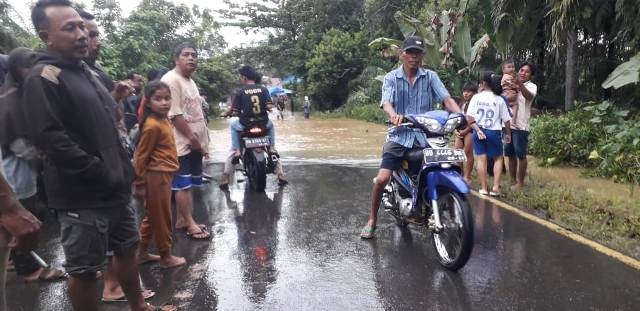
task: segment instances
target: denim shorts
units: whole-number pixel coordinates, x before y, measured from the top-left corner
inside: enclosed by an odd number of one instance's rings
[[[172,183],[172,190],[176,191],[189,189],[193,187],[202,187],[203,160],[203,156],[201,152],[197,151],[191,151],[189,154],[179,157],[179,170],[174,175]]]
[[[75,277],[88,278],[95,278],[95,273],[103,268],[106,261],[106,250],[113,250],[116,255],[123,251],[131,250],[137,244],[140,239],[133,206],[129,204],[120,208],[97,208],[57,210],[57,214],[60,225],[61,235],[61,241],[66,259],[64,266],[68,274]]]
[[[519,159],[525,159],[527,155],[528,151],[528,139],[529,133],[528,131],[511,129],[511,133],[512,137],[511,138],[511,143],[504,145],[504,155],[508,157],[516,157]]]
[[[494,158],[502,155],[503,150],[502,149],[501,134],[501,130],[483,130],[483,131],[487,139],[481,140],[479,139],[476,131],[474,129],[473,136],[473,146],[475,155],[486,155],[489,157]]]

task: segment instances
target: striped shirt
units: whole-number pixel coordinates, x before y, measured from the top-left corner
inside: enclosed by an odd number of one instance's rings
[[[400,67],[386,74],[384,80],[382,88],[382,97],[380,107],[386,102],[390,102],[398,114],[404,115],[425,113],[435,109],[434,101],[441,102],[450,95],[436,73],[430,70],[419,67],[413,86],[406,77],[402,65]],[[405,128],[398,128],[389,132],[387,141],[395,142],[405,147],[410,148],[416,144],[421,147],[426,145],[426,135],[418,130],[413,130]]]

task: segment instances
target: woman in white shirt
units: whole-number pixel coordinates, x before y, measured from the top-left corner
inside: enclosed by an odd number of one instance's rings
[[[503,161],[503,152],[501,135],[504,128],[504,138],[506,144],[511,141],[510,125],[511,117],[504,98],[500,95],[502,91],[500,86],[501,76],[495,74],[491,72],[487,72],[482,75],[479,87],[479,93],[473,96],[469,104],[468,111],[468,115],[472,116],[475,120],[470,124],[473,129],[474,152],[476,156],[476,168],[481,186],[479,192],[483,195],[500,196],[500,178],[502,173]],[[487,156],[494,159],[494,175],[493,188],[489,193],[487,190]]]

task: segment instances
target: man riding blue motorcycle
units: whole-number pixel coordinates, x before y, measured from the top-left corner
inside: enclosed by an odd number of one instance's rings
[[[412,35],[404,40],[400,55],[403,65],[385,75],[382,90],[382,97],[380,106],[388,116],[391,124],[397,126],[389,131],[388,137],[383,149],[382,161],[372,189],[371,208],[368,221],[363,228],[360,236],[364,239],[374,238],[376,227],[379,207],[381,202],[383,191],[388,184],[394,171],[401,168],[405,156],[413,150],[424,148],[427,144],[427,137],[424,132],[413,128],[400,126],[405,120],[405,115],[426,113],[435,109],[434,99],[444,103],[445,108],[451,113],[461,113],[460,108],[452,98],[435,72],[421,67],[424,54],[424,44],[422,39]],[[420,209],[414,209],[411,216],[405,219],[408,223],[424,224],[425,222]]]

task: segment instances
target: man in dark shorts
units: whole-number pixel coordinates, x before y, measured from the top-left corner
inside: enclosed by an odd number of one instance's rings
[[[443,101],[447,110],[453,112],[461,112],[460,108],[452,98],[435,72],[421,67],[424,54],[424,44],[421,38],[413,36],[404,40],[400,57],[403,62],[402,66],[390,72],[385,76],[382,89],[382,97],[380,107],[388,116],[391,122],[395,125],[401,124],[405,114],[412,114],[425,113],[435,108],[433,100]],[[400,168],[405,154],[415,148],[421,148],[426,145],[426,134],[404,128],[399,128],[390,132],[383,148],[382,160],[378,174],[374,181],[372,192],[371,209],[367,224],[362,229],[361,238],[370,239],[374,237],[377,220],[377,215],[384,187],[388,184],[393,171]],[[423,223],[421,215],[414,215],[407,220],[414,223]]]
[[[202,176],[203,170],[203,156],[208,154],[209,142],[209,136],[201,104],[202,100],[195,82],[191,78],[197,68],[198,62],[198,54],[195,46],[189,43],[182,43],[175,48],[174,52],[175,68],[162,76],[161,81],[169,85],[171,93],[171,106],[168,116],[173,125],[176,145],[179,158],[179,169],[174,176],[172,188],[175,192],[177,211],[175,229],[183,229],[190,238],[200,240],[209,238],[210,234],[203,225],[197,224],[193,218],[193,193],[192,188],[201,187],[203,182]]]
[[[32,18],[34,27],[47,48],[37,54],[36,64],[25,81],[25,102],[33,143],[45,153],[44,168],[45,183],[50,208],[56,210],[60,224],[61,241],[66,258],[65,267],[70,276],[68,290],[72,306],[76,310],[97,310],[96,272],[102,269],[106,261],[105,254],[108,248],[114,251],[116,260],[116,273],[132,310],[155,310],[144,301],[140,290],[138,269],[135,263],[135,252],[139,238],[134,212],[129,204],[133,170],[126,151],[121,143],[115,124],[115,111],[116,103],[93,71],[82,60],[88,56],[88,36],[83,20],[67,0],[40,0],[32,8]]]

